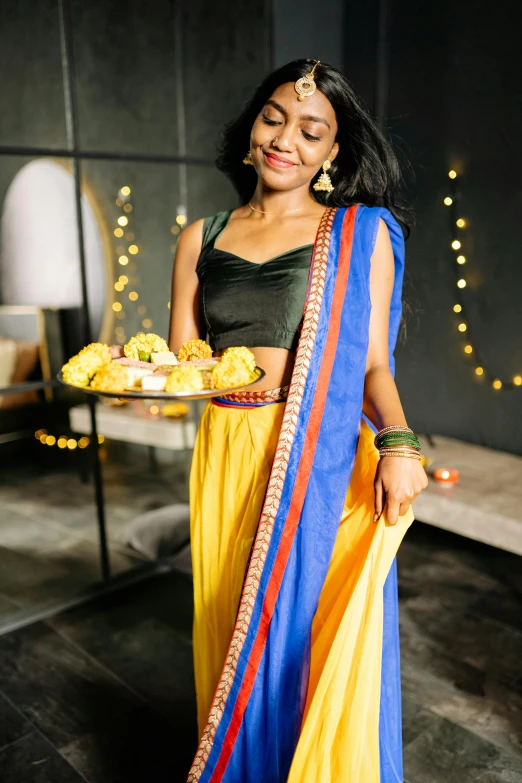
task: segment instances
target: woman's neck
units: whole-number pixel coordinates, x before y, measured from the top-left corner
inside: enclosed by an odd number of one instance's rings
[[[254,212],[263,213],[274,216],[279,215],[300,214],[320,206],[310,194],[308,187],[301,188],[290,191],[280,191],[270,190],[264,187],[262,183],[258,183],[256,190],[249,203]]]

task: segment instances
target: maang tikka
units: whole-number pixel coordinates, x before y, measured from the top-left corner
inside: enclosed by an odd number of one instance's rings
[[[298,100],[302,101],[307,97],[312,96],[316,90],[316,84],[314,78],[315,71],[320,62],[318,59],[312,69],[306,76],[302,77],[295,82],[294,88],[298,95]]]

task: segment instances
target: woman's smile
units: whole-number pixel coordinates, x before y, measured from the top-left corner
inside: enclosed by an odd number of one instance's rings
[[[272,152],[264,152],[267,163],[275,168],[282,169],[287,169],[292,167],[297,164],[295,164],[291,161],[285,158],[281,157],[277,155]]]

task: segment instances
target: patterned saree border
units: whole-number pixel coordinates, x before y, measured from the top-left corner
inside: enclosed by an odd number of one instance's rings
[[[318,325],[325,284],[331,231],[336,209],[328,208],[322,216],[316,239],[309,293],[288,396],[271,473],[238,612],[236,623],[222,673],[194,761],[188,776],[187,783],[194,783],[200,779],[213,746],[215,734],[220,723],[236,672],[238,662],[247,634],[258,589],[272,534],[275,519],[279,506],[309,368]]]
[[[286,400],[277,400],[264,402],[252,403],[228,402],[223,398],[212,398],[212,404],[216,407],[233,409],[246,411],[281,403]]]
[[[225,401],[241,403],[252,403],[275,402],[284,401],[287,399],[290,386],[283,386],[275,389],[259,391],[240,391],[222,396]],[[219,397],[215,398],[216,399],[222,399]]]

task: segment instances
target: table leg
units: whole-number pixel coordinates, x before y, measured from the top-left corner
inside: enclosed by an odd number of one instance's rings
[[[110,563],[106,530],[104,497],[101,464],[99,454],[99,446],[96,422],[96,405],[95,398],[89,395],[88,404],[89,404],[91,421],[91,438],[90,447],[92,458],[92,463],[99,535],[100,561],[102,576],[104,582],[110,581],[111,575]]]

